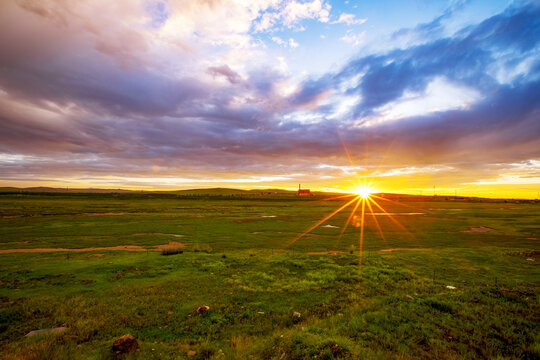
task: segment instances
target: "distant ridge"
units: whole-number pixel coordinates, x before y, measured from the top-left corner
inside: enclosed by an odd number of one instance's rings
[[[153,191],[150,192],[158,192],[174,194],[181,195],[246,195],[251,194],[249,190],[236,189],[228,188],[204,188],[200,189],[192,189],[169,191],[159,191],[161,190]]]
[[[92,194],[90,193],[103,194],[137,194],[156,195],[199,196],[221,197],[226,196],[244,196],[248,198],[265,197],[269,198],[273,197],[295,197],[298,191],[279,189],[254,189],[248,190],[229,188],[210,188],[175,190],[136,190],[114,189],[80,188],[27,187],[29,188],[5,187],[0,187],[0,193],[6,194],[15,193],[41,193],[45,194],[49,193]],[[536,199],[492,198],[469,196],[437,195],[422,195],[391,193],[373,193],[376,195],[390,200],[425,201],[485,201],[489,202],[493,201],[518,202],[540,202]],[[342,192],[331,192],[317,191],[312,193],[318,197],[329,197],[345,195],[348,193]],[[354,194],[348,194],[354,196]]]
[[[70,193],[128,193],[135,192],[131,190],[119,189],[108,189],[86,188],[64,188],[42,187],[30,187],[26,188],[6,187],[0,187],[0,192],[49,192],[56,192],[63,193],[61,192]]]

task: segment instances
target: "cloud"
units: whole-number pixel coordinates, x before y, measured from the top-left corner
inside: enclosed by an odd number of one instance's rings
[[[240,75],[232,70],[228,65],[223,65],[221,66],[212,66],[208,68],[208,72],[213,76],[217,76],[221,75],[227,78],[230,83],[235,84],[240,83],[241,79]]]
[[[329,18],[331,6],[323,1],[319,0],[315,0],[306,2],[291,1],[285,6],[282,12],[283,22],[286,26],[291,27],[300,21],[306,19],[315,19],[321,22],[325,23],[329,21]]]
[[[292,48],[296,48],[300,45],[292,38],[290,38],[289,41],[289,46]]]
[[[265,1],[244,3],[202,2],[169,3],[148,10],[142,3],[93,2],[87,8],[76,2],[0,3],[0,170],[3,179],[20,177],[73,175],[77,178],[107,176],[139,178],[158,165],[163,175],[171,179],[206,179],[216,176],[255,180],[278,174],[312,174],[342,177],[340,168],[318,168],[318,164],[348,164],[340,138],[340,133],[355,161],[364,160],[366,144],[370,150],[368,162],[380,162],[384,153],[388,168],[379,172],[379,178],[417,173],[444,173],[448,167],[457,173],[466,168],[480,179],[497,179],[504,174],[535,177],[539,170],[535,166],[527,173],[512,174],[496,164],[518,164],[540,158],[540,110],[537,96],[540,92],[540,63],[537,59],[540,37],[540,11],[538,5],[512,6],[504,12],[448,36],[433,32],[420,43],[373,54],[360,53],[337,71],[310,78],[291,76],[280,58],[266,56],[251,34],[269,13],[267,29],[274,26],[297,27],[305,18],[329,23],[329,5],[322,1],[296,2]],[[348,32],[343,40],[353,45],[362,42],[362,33]],[[272,40],[284,46],[298,46],[296,40],[272,36]],[[459,179],[465,184],[476,179]]]
[[[281,46],[285,47],[289,46],[291,48],[296,48],[300,45],[294,40],[296,39],[291,38],[290,37],[288,41],[286,41],[279,37],[275,36],[274,36],[270,39],[276,43]]]
[[[354,14],[341,13],[338,19],[330,23],[335,24],[343,23],[349,26],[353,25],[357,25],[365,23],[367,20],[367,18],[361,19],[357,19]]]
[[[344,36],[340,38],[344,42],[352,44],[353,46],[357,46],[363,43],[365,36],[365,32],[362,32],[357,34],[351,31],[347,31],[347,32]]]
[[[273,31],[280,27],[302,31],[306,29],[300,25],[303,20],[316,20],[322,23],[329,22],[331,7],[325,0],[315,0],[302,2],[294,0],[282,1],[284,0],[276,0],[266,9],[262,12],[256,21],[254,21],[253,28],[255,32]]]

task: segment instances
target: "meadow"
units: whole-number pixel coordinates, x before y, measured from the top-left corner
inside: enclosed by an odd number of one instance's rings
[[[342,198],[326,200],[327,196],[304,198],[284,195],[262,196],[235,194],[191,195],[136,193],[114,194],[32,194],[0,193],[0,359],[182,359],[469,359],[486,358],[509,359],[540,359],[540,271],[539,266],[540,204],[496,201],[466,201],[450,198],[407,198],[378,201],[393,218],[379,212],[366,216],[362,252],[359,247],[360,228],[350,225],[339,238],[350,211],[341,212],[293,243],[305,230],[348,201]],[[111,350],[113,341],[126,333],[136,337],[141,350],[122,356]],[[62,333],[24,337],[31,330],[66,327]],[[208,305],[210,310],[198,315],[197,307]]]

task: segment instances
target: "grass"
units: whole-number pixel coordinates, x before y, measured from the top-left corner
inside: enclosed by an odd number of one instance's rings
[[[540,358],[538,238],[539,204],[435,201],[405,203],[423,214],[395,216],[408,229],[408,233],[381,215],[378,220],[385,233],[382,239],[369,216],[367,220],[362,261],[359,265],[359,229],[352,227],[345,232],[340,242],[336,241],[348,214],[343,212],[327,222],[339,228],[318,228],[286,249],[283,245],[340,205],[341,201],[278,199],[180,199],[173,196],[145,197],[136,194],[64,195],[49,196],[12,194],[0,196],[0,250],[18,248],[84,248],[98,246],[138,245],[150,248],[180,240],[186,247],[164,247],[162,251],[126,252],[121,251],[30,253],[0,253],[0,359],[113,359],[112,341],[127,332],[136,337],[142,349],[127,358],[156,359],[274,359],[441,358]],[[61,334],[24,338],[30,330],[66,326],[69,330]],[[392,213],[414,211],[391,203],[383,204]],[[477,225],[494,229],[484,233],[461,232]],[[426,250],[380,252],[390,248],[421,248]],[[308,252],[343,251],[337,255],[313,255]],[[205,304],[211,309],[200,315],[195,310]],[[178,251],[175,256],[161,256],[168,252]]]

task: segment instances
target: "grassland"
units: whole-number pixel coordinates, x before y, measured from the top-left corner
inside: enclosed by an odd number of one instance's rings
[[[108,359],[117,356],[110,348],[115,338],[127,333],[136,337],[142,349],[126,358],[157,359],[283,359],[432,358],[440,359],[513,358],[536,359],[540,357],[540,335],[539,270],[540,204],[523,203],[402,200],[403,204],[380,202],[407,230],[396,225],[388,216],[376,216],[385,238],[378,233],[372,217],[367,216],[361,265],[359,255],[359,228],[349,227],[338,243],[339,235],[349,213],[342,212],[324,224],[336,227],[319,227],[287,248],[289,242],[327,214],[344,204],[344,200],[298,199],[289,196],[259,197],[251,195],[177,196],[173,194],[10,194],[0,195],[0,356],[6,359]],[[24,337],[30,330],[66,326],[68,330],[61,334]],[[178,254],[164,256],[158,247],[173,242],[186,244]],[[65,251],[12,253],[5,250],[59,248]],[[143,251],[114,251],[104,247],[139,246]],[[463,232],[479,226],[493,229],[485,232]],[[211,310],[200,315],[194,310],[206,304]],[[96,251],[67,251],[68,249],[102,248]],[[309,253],[340,251],[337,255]]]

